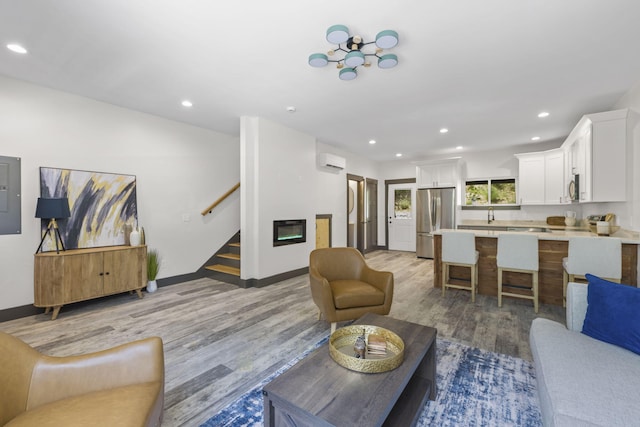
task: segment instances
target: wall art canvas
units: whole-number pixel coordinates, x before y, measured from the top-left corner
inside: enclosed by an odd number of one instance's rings
[[[58,220],[59,229],[66,249],[87,248],[127,244],[128,233],[137,222],[136,177],[131,175],[42,167],[40,173],[41,198],[55,198],[68,197],[71,217]],[[47,236],[42,250],[55,250],[55,241]],[[42,231],[46,231],[48,220],[42,219]]]

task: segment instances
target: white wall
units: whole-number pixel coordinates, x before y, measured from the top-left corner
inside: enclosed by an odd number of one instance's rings
[[[262,118],[254,117],[241,117],[241,163],[242,187],[241,197],[242,213],[241,217],[242,237],[241,256],[243,260],[240,277],[245,280],[266,278],[282,273],[306,267],[310,251],[315,248],[315,218],[318,200],[315,193],[317,177],[316,164],[316,143],[315,138]],[[306,243],[273,247],[273,220],[307,219]]]
[[[331,220],[331,243],[333,247],[343,247],[347,245],[347,183],[346,172],[351,166],[351,159],[348,159],[343,151],[331,146],[316,141],[316,161],[321,153],[331,153],[347,159],[346,164],[346,169],[340,170],[324,167],[317,161],[313,168],[316,173],[316,185],[315,189],[316,195],[314,202],[315,209],[317,214],[323,214],[332,215]]]
[[[316,146],[316,154],[329,153],[337,155],[346,159],[346,168],[340,172],[332,171],[317,165],[318,176],[317,187],[317,213],[329,213],[333,215],[332,220],[333,231],[332,236],[332,246],[337,247],[347,245],[347,173],[350,174],[378,180],[378,245],[384,245],[385,238],[384,227],[384,180],[381,176],[378,163],[358,156],[352,153],[324,143],[318,142]],[[351,215],[355,215],[356,208]]]
[[[40,221],[34,218],[36,200],[39,195],[39,167],[44,166],[136,175],[139,224],[145,228],[148,245],[159,250],[163,258],[159,278],[194,272],[227,240],[239,229],[239,194],[234,194],[210,215],[202,217],[200,212],[239,181],[239,147],[238,138],[171,121],[7,78],[0,76],[0,155],[20,157],[22,185],[22,234],[0,236],[0,310],[33,303],[33,255],[40,240]],[[191,221],[183,222],[183,215],[189,216]]]
[[[385,162],[380,165],[380,174],[384,177],[383,180],[387,180],[416,178],[416,166],[414,163],[404,160],[392,160],[394,161]]]
[[[461,182],[463,183],[467,180],[477,179],[518,177],[519,171],[518,161],[514,154],[543,151],[560,147],[564,140],[558,140],[537,144],[519,145],[507,149],[463,154],[461,160]],[[565,210],[576,210],[579,218],[581,218],[581,209],[575,205],[522,206],[520,210],[498,210],[494,212],[495,220],[527,220],[544,221],[549,216],[564,216]],[[487,220],[487,212],[483,210],[464,210],[458,209],[457,216],[458,221],[475,219],[476,220]],[[464,184],[461,190],[464,191]]]
[[[518,160],[514,155],[518,153],[542,151],[557,148],[563,143],[562,139],[543,143],[521,145],[502,150],[486,151],[479,151],[468,153],[457,153],[455,157],[460,157],[460,180],[463,184],[467,179],[481,179],[507,177],[518,177]],[[558,215],[562,216],[567,209],[578,210],[578,217],[582,214],[579,206],[524,206],[519,210],[500,210],[495,213],[496,220],[545,220],[547,216]],[[384,180],[393,179],[416,178],[416,162],[396,160],[384,163],[379,167]],[[461,210],[459,206],[456,215],[458,221],[474,219],[482,220],[487,218],[487,212],[483,210]],[[439,158],[426,158],[421,161],[435,161]]]
[[[588,215],[612,213],[616,215],[614,223],[627,229],[640,230],[640,185],[634,183],[640,182],[640,169],[635,166],[640,164],[640,142],[640,82],[625,95],[611,110],[626,108],[631,108],[628,121],[627,166],[627,190],[628,198],[627,202],[606,203],[584,203],[565,205],[524,206],[518,211],[499,211],[495,213],[497,220],[544,220],[547,216],[556,215],[562,216],[566,210],[576,211],[578,219],[585,219]],[[559,140],[533,146],[521,146],[511,149],[481,153],[473,153],[468,156],[463,156],[463,172],[466,168],[466,178],[464,174],[462,179],[517,176],[518,172],[518,163],[513,154],[517,153],[542,151],[559,147],[564,140]],[[486,219],[486,211],[468,211],[459,211],[458,219]]]
[[[243,237],[243,278],[261,278],[308,266],[308,254],[315,245],[315,214],[332,214],[332,246],[345,246],[347,229],[347,173],[378,180],[378,244],[385,245],[384,180],[415,178],[415,165],[409,161],[395,160],[381,164],[361,158],[351,153],[316,141],[313,137],[259,118],[242,118],[241,133],[244,140],[242,152],[237,138],[6,78],[0,76],[0,155],[22,157],[22,234],[0,236],[0,309],[33,303],[33,253],[40,239],[40,222],[33,216],[39,191],[39,166],[90,170],[137,175],[139,223],[145,227],[149,245],[161,251],[164,261],[159,278],[194,272],[217,249],[241,227],[252,236],[250,243]],[[462,154],[464,178],[483,178],[516,175],[517,163],[512,155],[518,152],[539,151],[560,146],[561,141],[539,145],[520,146],[510,150]],[[272,243],[272,220],[288,218],[307,218],[307,244],[273,248]],[[632,200],[624,204],[600,204],[570,205],[582,217],[593,210],[620,212],[621,220],[640,228],[640,185],[631,186]],[[543,219],[550,215],[562,215],[567,206],[528,206],[519,211],[496,211],[496,219]],[[330,171],[317,165],[316,154],[327,151],[346,158],[348,167],[342,171]],[[640,163],[640,122],[636,113],[631,126],[630,166]],[[199,212],[240,180],[243,186],[209,216],[202,217]],[[622,98],[614,108],[630,108],[640,112],[640,83]],[[462,211],[457,216],[463,219],[486,218],[486,211]],[[631,182],[640,182],[640,168],[630,168]],[[245,250],[251,251],[256,257],[245,257]],[[240,213],[240,202],[248,208]],[[185,215],[191,220],[182,222]]]
[[[628,124],[628,132],[627,175],[628,195],[629,199],[626,207],[628,225],[622,225],[635,230],[640,230],[640,81],[622,97],[614,107],[614,109],[626,108],[630,109]],[[624,224],[624,218],[621,218],[621,223]]]

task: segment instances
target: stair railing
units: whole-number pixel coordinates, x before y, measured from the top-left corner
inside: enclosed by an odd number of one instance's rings
[[[211,213],[213,209],[240,187],[240,182],[239,182],[235,185],[224,194],[207,208],[201,212],[201,215],[204,216]]]

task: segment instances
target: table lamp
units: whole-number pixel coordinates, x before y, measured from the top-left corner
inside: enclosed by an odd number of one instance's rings
[[[66,218],[70,218],[70,212],[68,198],[64,197],[65,198],[38,198],[35,216],[37,218],[50,220],[46,231],[43,235],[40,244],[37,249],[36,254],[41,250],[45,237],[52,233],[52,229],[54,230],[51,238],[56,240],[56,253],[59,253],[59,242],[64,252],[66,250],[64,246],[62,238],[59,231],[56,219]]]

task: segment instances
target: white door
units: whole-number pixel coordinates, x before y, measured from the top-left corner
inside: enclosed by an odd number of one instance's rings
[[[388,219],[387,217],[389,239],[388,246],[389,250],[416,251],[416,222],[415,218],[416,190],[416,184],[391,184],[388,188]]]

